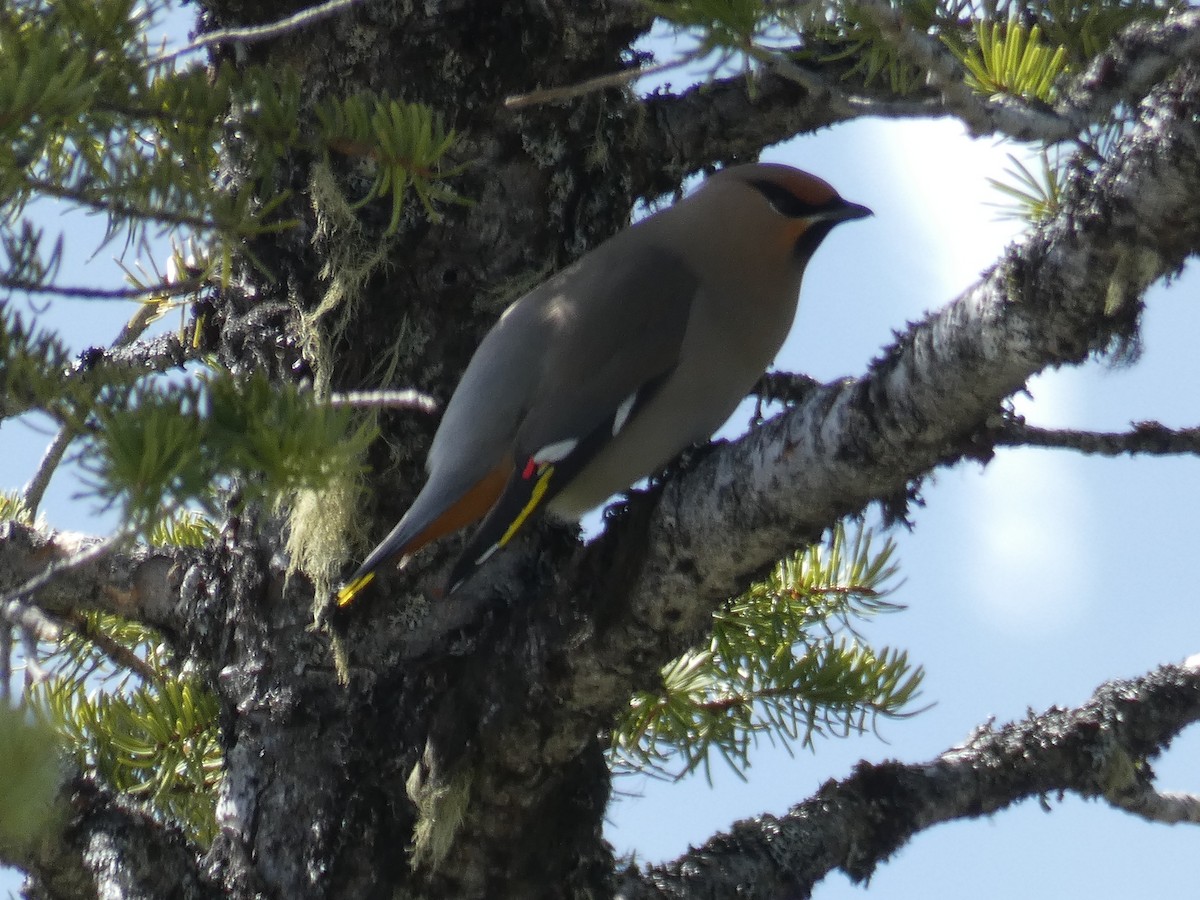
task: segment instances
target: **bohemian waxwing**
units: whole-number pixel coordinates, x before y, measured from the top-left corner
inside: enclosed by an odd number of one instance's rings
[[[408,512],[340,590],[337,604],[347,605],[388,559],[408,557],[430,541],[484,519],[451,572],[449,590],[454,590],[479,564],[508,543],[538,508],[570,521],[658,469],[691,444],[706,440],[728,417],[771,362],[791,328],[805,264],[836,223],[871,215],[866,207],[845,201],[823,180],[782,164],[750,164],[722,170],[682,201],[623,230],[509,306],[475,352],[446,410],[427,457],[428,479]]]

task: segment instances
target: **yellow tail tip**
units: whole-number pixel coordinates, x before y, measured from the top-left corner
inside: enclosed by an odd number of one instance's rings
[[[375,576],[374,572],[368,572],[342,586],[337,595],[336,602],[339,608],[349,605],[358,594],[373,580]]]

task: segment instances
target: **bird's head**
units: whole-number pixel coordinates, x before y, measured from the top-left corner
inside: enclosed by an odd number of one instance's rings
[[[786,254],[802,267],[835,225],[841,222],[873,215],[867,207],[844,200],[828,183],[810,174],[786,165],[762,163],[736,166],[721,171],[708,180],[706,186],[729,212],[726,228],[746,228],[754,240],[761,241],[759,252]]]

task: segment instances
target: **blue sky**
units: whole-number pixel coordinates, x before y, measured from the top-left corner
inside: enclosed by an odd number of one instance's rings
[[[937,472],[926,484],[912,531],[894,531],[905,583],[893,598],[909,608],[865,626],[872,643],[903,648],[928,671],[920,703],[933,705],[915,718],[880,723],[877,734],[818,741],[814,752],[798,749],[794,757],[764,742],[755,752],[745,783],[718,763],[711,788],[701,776],[674,785],[635,776],[617,780],[623,796],[610,808],[608,836],[619,849],[650,861],[672,857],[742,817],[763,811],[783,812],[828,779],[843,777],[859,759],[923,761],[959,742],[993,715],[1000,723],[1049,706],[1079,704],[1106,678],[1132,676],[1200,651],[1200,607],[1192,573],[1195,510],[1200,504],[1200,480],[1196,458],[1090,459],[1063,451],[1001,450],[987,467],[972,463]],[[836,229],[809,269],[795,326],[777,366],[824,380],[857,374],[905,323],[954,299],[1021,233],[1019,223],[997,221],[988,176],[999,177],[1014,146],[966,139],[955,123],[862,121],[769,149],[762,158],[801,166],[828,180],[847,198],[871,206],[876,217]],[[1195,880],[1196,831],[1149,824],[1097,803],[1050,798],[1050,813],[1031,802],[984,820],[940,826],[919,836],[878,871],[867,892],[834,875],[816,890],[822,900],[856,897],[921,898],[961,896],[968,888],[974,898],[1081,896],[1108,898],[1178,894]],[[1181,427],[1198,423],[1200,280],[1193,271],[1148,296],[1143,359],[1130,368],[1094,363],[1037,377],[1017,406],[1035,425],[1121,430],[1143,418]],[[133,310],[126,304],[54,301],[45,312],[45,324],[63,328],[76,348],[109,342]],[[67,283],[120,284],[108,247],[91,259],[103,223],[78,215],[60,220],[69,230]],[[1,485],[8,490],[25,484],[48,437],[31,421],[0,424]],[[70,478],[53,484],[44,509],[54,527],[103,531]],[[1199,790],[1197,735],[1188,733],[1155,766],[1164,789]]]

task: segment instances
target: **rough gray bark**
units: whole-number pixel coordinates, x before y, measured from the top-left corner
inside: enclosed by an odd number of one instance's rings
[[[222,699],[226,770],[219,811],[222,833],[203,861],[171,851],[162,863],[201,896],[350,897],[607,896],[617,887],[720,896],[720,881],[683,883],[670,872],[618,874],[600,831],[609,789],[602,734],[633,689],[653,684],[660,665],[697,640],[716,606],[778,557],[873,500],[893,501],[938,464],[990,452],[986,430],[1006,398],[1044,367],[1073,363],[1135,334],[1141,293],[1200,247],[1200,122],[1200,75],[1172,54],[1200,33],[1200,19],[1189,13],[1171,24],[1176,40],[1139,111],[1139,123],[1096,177],[1078,177],[1060,215],[1011,252],[973,290],[904,334],[862,378],[813,391],[783,416],[710,453],[660,492],[634,497],[598,544],[583,551],[563,529],[539,528],[494,562],[452,601],[429,605],[423,593],[456,550],[452,540],[384,583],[338,627],[349,656],[349,685],[337,681],[328,633],[311,629],[312,586],[286,577],[271,523],[241,522],[208,550],[110,558],[51,585],[37,599],[47,610],[95,604],[157,624],[209,678]],[[767,142],[844,118],[818,90],[776,81],[751,94],[740,80],[645,103],[618,89],[564,103],[507,113],[502,99],[541,85],[568,84],[621,68],[624,48],[649,24],[640,6],[615,0],[585,4],[527,1],[498,14],[477,4],[365,4],[317,29],[248,49],[250,59],[296,65],[314,96],[371,87],[445,110],[464,137],[461,153],[473,162],[455,187],[477,202],[430,224],[414,206],[385,268],[366,284],[357,316],[333,351],[335,388],[374,387],[372,361],[402,345],[394,387],[417,386],[445,399],[483,331],[518,284],[565,262],[625,224],[634,202],[676,189],[685,173],[753,154]],[[307,227],[259,242],[253,252],[280,276],[270,283],[249,268],[217,309],[222,359],[237,369],[263,368],[285,379],[302,356],[296,320],[316,307],[326,287],[317,273],[340,249],[301,206]],[[377,538],[397,519],[415,490],[432,423],[396,414],[383,419],[389,441],[375,450],[372,495],[364,511]],[[77,865],[87,875],[59,887],[43,857],[28,861],[46,897],[88,896],[91,882],[118,896],[151,896],[122,882],[151,884],[140,858],[114,845],[113,870]],[[2,537],[4,565],[28,576],[56,546],[11,525]],[[223,26],[285,14],[290,5],[206,0],[210,25]],[[833,864],[861,873],[891,850],[883,843],[870,857],[825,863],[779,884],[811,885]],[[288,162],[302,198],[312,160]],[[420,823],[427,853],[407,854]],[[375,234],[384,220],[368,208],[364,227]],[[85,817],[81,825],[104,833],[109,819]],[[75,831],[67,831],[58,853],[73,853]],[[911,108],[941,110],[932,96]],[[930,824],[914,806],[912,823]]]
[[[837,867],[857,882],[868,880],[875,868],[921,831],[941,822],[991,815],[1020,800],[1071,792],[1087,798],[1103,799],[1123,810],[1140,811],[1156,821],[1200,821],[1200,808],[1192,797],[1186,802],[1155,792],[1146,759],[1155,757],[1184,727],[1200,718],[1200,673],[1195,665],[1163,667],[1139,679],[1106,683],[1078,710],[1054,709],[996,729],[983,725],[964,743],[925,763],[861,762],[847,779],[825,783],[816,795],[778,817],[766,815],[735,823],[729,834],[721,834],[668,865],[628,870],[620,876],[618,894],[625,900],[713,897],[810,897],[815,884]]]
[[[28,857],[19,862],[36,876],[26,886],[25,894],[33,900],[69,897],[112,897],[127,900],[207,900],[223,896],[219,885],[203,881],[195,851],[180,831],[155,820],[127,798],[115,797],[81,777],[65,783],[59,805],[68,811],[60,833],[40,842]]]

